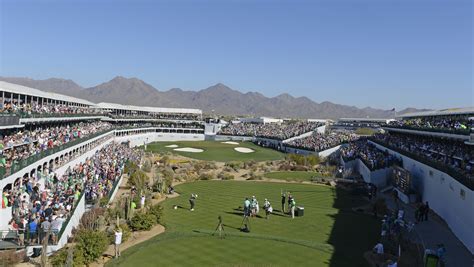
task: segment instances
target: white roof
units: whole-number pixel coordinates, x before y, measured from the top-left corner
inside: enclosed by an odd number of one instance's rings
[[[52,99],[57,100],[70,102],[88,105],[94,105],[94,103],[88,101],[83,99],[73,97],[55,93],[50,92],[46,92],[36,89],[20,85],[10,83],[2,81],[0,81],[0,90],[11,93],[39,97]]]
[[[337,121],[343,121],[363,122],[386,122],[393,121],[393,119],[389,119],[373,118],[341,118]]]
[[[467,115],[474,114],[474,107],[466,107],[462,108],[454,108],[439,110],[427,111],[421,112],[409,113],[402,115],[398,116],[401,118],[417,117],[432,116],[438,116],[459,115]]]
[[[202,114],[202,110],[198,109],[175,108],[171,108],[149,107],[135,106],[129,105],[125,105],[113,103],[106,103],[103,102],[99,103],[94,106],[95,108],[106,109],[130,110],[135,111],[142,111],[156,113],[185,113],[198,114]]]

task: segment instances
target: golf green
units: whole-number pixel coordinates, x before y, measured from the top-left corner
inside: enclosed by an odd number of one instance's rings
[[[183,141],[179,142],[157,142],[147,145],[147,151],[156,152],[170,152],[187,157],[201,160],[225,162],[230,161],[247,161],[251,160],[260,161],[284,159],[284,154],[274,150],[258,146],[250,142],[242,142],[237,145],[233,144],[228,144],[216,141]],[[195,152],[175,151],[180,148],[189,148],[202,149],[203,152]],[[234,148],[238,147],[251,149],[255,152],[247,153],[238,152]],[[178,147],[168,147],[171,145],[175,145]]]
[[[366,202],[344,191],[324,186],[297,184],[239,181],[200,181],[181,185],[175,187],[180,196],[163,202],[164,212],[162,220],[166,228],[166,232],[140,244],[124,251],[121,258],[109,262],[107,266],[326,266],[367,266],[362,253],[372,248],[377,239],[380,228],[379,221],[370,216],[353,212],[351,208]],[[256,195],[261,207],[265,197],[269,199],[275,211],[267,220],[261,208],[258,218],[250,218],[250,233],[239,232],[243,220],[242,209],[244,198]],[[295,198],[297,206],[304,206],[304,216],[292,218],[281,212],[281,199],[280,195],[282,191],[289,191]],[[218,223],[218,215],[223,217],[225,239],[213,235]],[[198,194],[195,211],[190,212],[188,200],[191,193]]]
[[[314,177],[320,178],[331,179],[331,177],[323,177],[320,173],[307,171],[279,171],[277,172],[273,172],[265,173],[264,176],[268,178],[275,179],[290,181],[310,181]]]

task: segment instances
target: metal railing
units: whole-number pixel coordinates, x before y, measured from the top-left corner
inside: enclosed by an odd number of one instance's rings
[[[408,130],[423,131],[428,132],[443,133],[450,134],[465,135],[469,135],[470,131],[470,129],[469,128],[463,129],[458,129],[438,128],[421,127],[411,126],[407,126],[389,125],[385,125],[387,126],[383,126],[383,128],[387,128],[402,129]]]
[[[369,140],[401,154],[431,167],[438,170],[443,172],[449,175],[470,189],[474,191],[474,178],[464,174],[455,169],[440,162],[431,160],[430,158],[404,150],[398,148],[393,146],[386,142],[373,138],[369,138]]]
[[[10,175],[15,173],[24,168],[46,157],[68,148],[87,141],[104,134],[112,131],[115,129],[109,129],[93,134],[83,138],[80,138],[62,145],[55,147],[51,149],[45,150],[37,154],[30,156],[28,158],[18,161],[13,161],[9,169],[4,166],[0,168],[0,180]]]
[[[22,118],[42,118],[61,117],[84,117],[101,116],[105,116],[108,114],[98,113],[35,113],[21,112],[17,112],[16,114],[17,114]],[[14,114],[15,114],[15,113],[11,113]]]

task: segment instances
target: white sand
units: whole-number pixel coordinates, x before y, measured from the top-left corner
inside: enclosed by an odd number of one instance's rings
[[[227,141],[225,142],[221,142],[225,144],[238,145],[239,143],[231,141]]]
[[[233,149],[237,151],[237,152],[244,153],[253,153],[254,151],[253,149],[242,147],[237,147]]]
[[[171,144],[173,145],[168,145],[164,147],[171,148],[176,148],[179,146],[175,144]]]
[[[173,149],[174,151],[187,152],[196,153],[200,153],[204,151],[203,149],[199,149],[195,148],[186,147],[184,148],[179,148]]]

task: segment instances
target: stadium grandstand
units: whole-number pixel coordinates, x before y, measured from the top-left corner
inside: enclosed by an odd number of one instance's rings
[[[433,135],[456,138],[463,140],[468,139],[471,131],[470,123],[470,119],[474,114],[474,108],[470,107],[471,108],[455,108],[442,110],[411,113],[402,115],[396,120],[391,121],[385,125],[385,128],[390,129],[392,131],[407,132],[420,134]]]
[[[80,215],[81,211],[75,211],[79,201],[95,199],[111,193],[117,184],[123,168],[123,160],[130,158],[139,159],[136,151],[126,148],[149,142],[161,140],[204,140],[204,129],[201,110],[195,109],[140,107],[108,103],[97,104],[81,99],[35,89],[5,82],[0,82],[1,109],[0,120],[0,187],[2,194],[2,206],[0,210],[0,229],[2,236],[0,248],[6,248],[27,245],[34,247],[41,240],[40,231],[33,227],[26,240],[13,243],[11,237],[18,237],[18,231],[27,231],[30,225],[43,223],[45,214],[54,214],[52,222],[55,237],[52,251],[65,244],[72,231],[71,220]],[[114,162],[115,173],[97,173],[98,171],[111,168],[104,165]],[[119,145],[125,142],[128,146]],[[19,223],[24,227],[17,227]],[[16,228],[12,226],[15,222]]]
[[[232,123],[221,129],[220,134],[224,135],[247,136],[252,136],[280,140],[280,141],[284,140],[310,132],[323,125],[317,122],[316,123],[312,122],[295,121],[293,122],[279,124],[265,123]]]
[[[389,119],[367,118],[341,118],[336,121],[336,122],[332,124],[332,127],[337,128],[351,129],[364,128],[370,128],[379,129],[395,120],[393,119]]]

